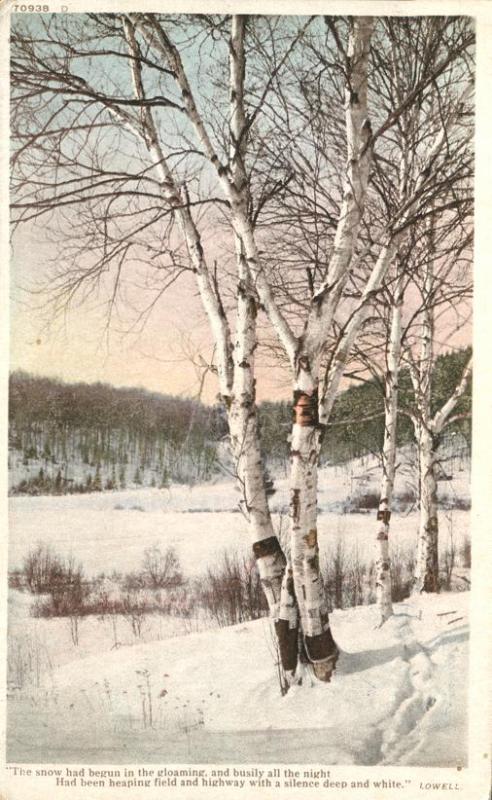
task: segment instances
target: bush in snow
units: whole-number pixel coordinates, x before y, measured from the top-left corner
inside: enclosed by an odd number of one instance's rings
[[[171,588],[181,585],[183,581],[179,560],[174,548],[169,547],[163,554],[157,544],[145,550],[143,562],[143,575],[146,585],[153,589]]]
[[[268,611],[257,570],[253,560],[249,558],[224,552],[221,559],[214,568],[209,568],[204,576],[195,581],[193,592],[195,596],[197,605],[204,609],[219,626],[233,625],[245,621],[259,618],[267,615]]]
[[[63,583],[70,581],[73,577],[75,566],[71,558],[66,563],[59,555],[55,554],[50,546],[40,542],[28,554],[24,559],[22,567],[22,572],[27,586],[33,594],[48,594],[52,589],[60,587]],[[81,572],[80,566],[77,571]]]

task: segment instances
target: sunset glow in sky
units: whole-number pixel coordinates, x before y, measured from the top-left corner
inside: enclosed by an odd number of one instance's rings
[[[158,392],[196,397],[202,372],[201,359],[210,360],[213,348],[207,321],[192,280],[185,276],[161,298],[141,331],[125,332],[129,321],[115,316],[110,333],[106,330],[106,306],[96,298],[49,324],[46,309],[37,297],[29,294],[20,288],[30,283],[45,269],[52,252],[50,245],[43,241],[43,230],[30,225],[29,236],[26,228],[15,235],[11,275],[11,370],[22,369],[35,374],[52,376],[70,382],[108,382],[117,386],[139,386]],[[276,369],[258,359],[258,399],[287,399],[291,392],[287,373],[280,368]],[[454,333],[455,317],[451,312],[438,339],[438,350],[468,345],[471,340],[471,321]],[[212,404],[217,396],[216,376],[209,374],[206,379],[201,400]]]
[[[208,323],[192,280],[185,275],[161,297],[142,330],[128,331],[129,318],[114,316],[111,330],[108,334],[106,307],[102,301],[95,298],[82,306],[75,306],[62,318],[50,321],[50,312],[42,298],[24,291],[22,287],[30,286],[46,269],[54,250],[44,239],[43,228],[31,225],[17,232],[13,242],[11,270],[11,370],[21,369],[39,375],[46,375],[70,382],[108,382],[117,386],[141,386],[153,391],[188,396],[197,396],[202,372],[201,359],[209,362],[213,349]],[[282,399],[291,395],[286,373],[258,363],[258,399]],[[209,374],[206,379],[201,399],[209,404],[215,401],[218,389],[215,375]]]
[[[55,319],[50,316],[46,296],[31,291],[37,283],[45,283],[50,263],[56,256],[57,246],[48,240],[51,214],[39,216],[39,222],[22,222],[13,239],[11,257],[11,312],[10,365],[12,370],[21,369],[37,375],[46,375],[66,381],[106,382],[119,386],[140,386],[154,391],[196,397],[205,366],[213,358],[213,340],[192,273],[186,272],[160,298],[144,323],[134,324],[141,310],[156,293],[154,281],[164,281],[166,273],[158,261],[150,261],[145,250],[145,266],[152,275],[147,284],[130,259],[122,259],[127,286],[108,326],[108,300],[111,296],[111,285],[103,267],[101,294],[93,294],[84,302],[78,297],[71,307]],[[142,166],[138,159],[148,155],[142,142],[138,145],[133,137],[111,138],[112,134],[102,132],[99,155],[107,171],[106,156],[112,169],[138,173]],[[471,324],[468,302],[461,315],[452,310],[440,321],[437,329],[436,352],[470,344]],[[284,399],[291,395],[291,387],[287,372],[259,355],[257,359],[257,399]],[[206,258],[210,266],[223,248],[226,255],[231,228],[217,226],[218,211],[213,225],[203,207],[195,213],[203,227]],[[201,80],[200,61],[193,58],[194,51],[185,49],[185,61],[200,89],[198,95],[203,105],[212,104],[211,118],[219,131],[222,120],[213,116],[215,95],[211,91],[212,83]],[[74,263],[99,259],[99,239],[85,241],[77,230]],[[159,256],[164,253],[172,262],[175,241],[172,237],[163,244],[166,220],[159,218],[152,230]],[[162,134],[168,148],[172,148],[173,140],[187,133],[185,124],[163,115]],[[116,76],[131,85],[130,70],[120,70],[120,62],[112,57],[105,59],[111,89]],[[218,389],[215,376],[208,372],[201,397],[204,402],[215,402]],[[207,189],[207,166],[198,168],[192,160],[199,194]],[[68,213],[68,237],[83,206],[75,206]],[[280,236],[274,221],[268,221],[268,235]],[[80,227],[89,239],[91,230],[81,215]],[[125,217],[134,220],[135,208],[129,204]],[[305,266],[303,261],[298,268],[306,286]],[[237,289],[235,277],[228,287],[229,295]],[[61,257],[58,266],[61,274],[68,264]],[[149,236],[150,227],[144,224],[142,238]],[[36,184],[38,176],[34,167],[30,180]],[[282,251],[279,263],[285,268],[285,256]],[[91,62],[86,60],[81,70],[89,69]],[[297,272],[292,286],[299,286]],[[79,182],[81,171],[71,181]],[[260,314],[259,324],[265,326],[265,321]],[[306,195],[302,190],[301,199],[304,205]],[[135,188],[127,192],[134,198]],[[221,295],[224,287],[219,276]],[[114,260],[114,272],[120,276]],[[408,302],[413,302],[409,291]],[[80,244],[86,242],[86,251]]]

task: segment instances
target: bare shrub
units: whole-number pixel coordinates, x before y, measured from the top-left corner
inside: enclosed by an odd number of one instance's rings
[[[331,551],[326,554],[322,571],[324,578],[325,593],[330,611],[336,608],[344,608],[372,603],[375,599],[372,584],[372,565],[363,561],[357,545],[351,551],[347,550],[343,535],[339,534]]]
[[[77,647],[79,643],[79,618],[86,613],[86,600],[90,592],[90,585],[84,578],[83,567],[71,556],[65,559],[55,555],[49,547],[39,543],[36,549],[29,554],[24,563],[24,573],[28,586],[32,592],[47,594],[46,598],[38,600],[34,605],[32,611],[33,615],[39,617],[50,617],[59,616],[68,618],[72,642]]]
[[[145,585],[153,589],[169,588],[181,585],[184,582],[178,557],[174,548],[170,547],[163,553],[156,544],[144,551],[143,568],[143,574]]]
[[[13,570],[9,571],[8,578],[8,585],[10,589],[14,589],[22,592],[25,588],[25,579],[24,574],[22,570]]]
[[[327,599],[331,608],[343,608],[344,583],[346,570],[346,552],[343,537],[339,535],[336,541],[333,553],[328,556],[323,569],[325,590]]]
[[[391,585],[392,602],[399,602],[409,597],[412,591],[415,562],[414,554],[412,549],[407,549],[403,550],[398,542],[392,547],[390,557]]]
[[[140,592],[128,591],[123,597],[121,612],[130,625],[135,638],[141,638],[142,628],[145,616],[149,609],[145,599]]]
[[[40,542],[35,548],[30,550],[28,554],[23,561],[22,570],[28,589],[34,594],[44,594],[49,592],[54,583],[58,580],[63,573],[63,568],[61,559],[53,551],[50,546]]]
[[[451,589],[452,584],[453,572],[456,564],[457,556],[457,551],[454,534],[454,520],[452,511],[450,510],[444,512],[448,530],[448,541],[447,546],[441,559],[441,587],[448,591]]]
[[[345,604],[349,606],[363,605],[366,600],[367,572],[367,567],[361,561],[358,547],[356,546],[355,550],[350,560],[345,583],[346,583],[344,594],[346,598]]]
[[[259,576],[254,561],[250,558],[224,552],[217,566],[208,569],[204,576],[196,580],[194,584],[194,592],[198,605],[207,611],[219,626],[233,625],[248,620],[256,619],[266,615],[268,610],[262,590]]]
[[[44,594],[48,594],[48,598],[37,603],[34,608],[43,611],[35,616],[69,616],[73,614],[81,614],[85,611],[84,607],[85,601],[90,592],[89,583],[84,580],[83,566],[71,556],[64,560],[57,557],[51,570],[48,583],[44,585]]]
[[[45,674],[52,672],[53,667],[47,647],[34,633],[8,637],[7,648],[7,683],[9,690],[15,689],[20,690],[29,685],[39,687]]]
[[[356,493],[347,498],[343,504],[343,513],[353,514],[354,513],[366,513],[371,510],[378,509],[380,496],[377,492],[364,492],[362,493]]]
[[[122,580],[124,591],[133,592],[147,588],[152,590],[163,589],[171,589],[183,585],[184,581],[178,556],[174,548],[168,547],[163,554],[157,544],[145,550],[140,571],[134,571],[126,574]]]
[[[461,510],[466,511],[470,510],[471,506],[470,498],[458,496],[455,492],[450,494],[446,493],[439,496],[439,503],[440,507],[446,510]]]

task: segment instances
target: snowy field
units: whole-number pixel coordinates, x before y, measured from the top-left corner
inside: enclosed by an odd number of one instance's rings
[[[145,488],[99,493],[36,497],[18,496],[10,498],[9,567],[13,569],[20,567],[23,558],[37,540],[50,544],[62,555],[73,555],[82,562],[88,575],[133,570],[139,566],[144,549],[155,544],[175,547],[186,575],[190,576],[201,572],[225,550],[250,554],[251,548],[243,518],[238,509],[238,495],[231,480],[191,487],[179,485],[164,490]],[[377,492],[380,473],[375,459],[365,458],[342,467],[328,467],[320,470],[319,489],[319,539],[321,555],[330,556],[340,539],[348,556],[355,553],[363,562],[372,561],[374,553],[376,525],[375,512],[342,514],[343,506],[358,495]],[[401,551],[410,551],[414,546],[418,523],[416,510],[411,505],[404,511],[396,511],[392,517],[392,547]],[[458,548],[468,534],[469,511],[443,509],[440,514],[440,543],[443,551],[448,547],[451,537]],[[288,480],[284,478],[275,481],[276,492],[270,502],[277,528],[287,530]],[[469,500],[469,471],[455,473],[453,482],[440,482],[439,489],[441,500],[451,497]],[[408,488],[408,472],[402,468],[397,475],[395,490],[398,499]]]
[[[468,622],[467,593],[448,593],[435,598],[419,597],[395,606],[395,615],[383,628],[375,630],[376,619],[374,606],[332,612],[332,630],[343,652],[331,684],[312,686],[309,676],[284,697],[280,695],[273,662],[270,622],[265,620],[102,652],[65,664],[46,673],[40,687],[12,695],[9,704],[8,760],[18,762],[117,763],[306,762],[325,764],[396,764],[456,767],[466,765],[466,687]],[[60,633],[64,623],[58,619],[53,625],[52,640]]]
[[[378,630],[375,606],[360,606],[332,612],[332,630],[343,652],[332,684],[312,686],[309,674],[283,698],[279,690],[271,625],[266,619],[220,629],[205,629],[199,620],[148,614],[140,638],[134,637],[125,618],[89,616],[80,619],[80,644],[72,644],[68,618],[35,619],[30,614],[33,595],[11,590],[9,600],[10,666],[8,760],[18,762],[116,763],[306,762],[324,764],[391,764],[458,766],[466,764],[466,684],[468,631],[467,592],[443,593],[439,596],[413,598],[395,606],[395,617]],[[81,560],[87,577],[139,569],[145,548],[154,545],[176,548],[185,578],[202,574],[223,552],[252,553],[232,483],[226,481],[191,488],[182,486],[164,490],[146,489],[56,497],[13,497],[10,501],[9,563],[16,570],[36,541],[51,544],[57,554]],[[368,461],[345,468],[321,470],[319,533],[322,561],[330,558],[342,542],[346,558],[370,563],[374,555],[375,513],[341,513],[340,508],[355,492],[376,490],[378,474]],[[440,540],[443,554],[451,543],[459,549],[468,537],[469,511],[443,509],[440,513]],[[417,512],[411,509],[392,516],[393,553],[412,552],[416,540]],[[279,479],[272,502],[276,525],[286,530],[287,482]],[[468,474],[462,473],[456,481],[441,484],[440,493],[468,496]],[[396,492],[406,488],[403,474]]]

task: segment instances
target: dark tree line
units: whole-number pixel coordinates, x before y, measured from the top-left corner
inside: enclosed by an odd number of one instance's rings
[[[159,488],[174,482],[207,480],[221,471],[221,446],[227,435],[222,409],[190,400],[134,388],[118,388],[105,384],[68,384],[52,379],[15,371],[10,377],[9,420],[9,446],[12,462],[21,460],[23,477],[13,485],[19,491],[43,494],[125,488],[129,485],[153,485]],[[384,432],[384,411],[382,387],[376,378],[350,387],[339,395],[322,446],[321,463],[341,464],[365,454],[380,454]],[[265,459],[269,469],[287,468],[289,461],[289,434],[292,413],[290,401],[276,402],[270,401],[259,404],[259,418]],[[469,348],[438,356],[434,369],[432,393],[433,407],[437,408],[454,385],[469,355]],[[397,443],[400,447],[413,443],[413,425],[404,410],[412,405],[413,389],[409,374],[404,369],[400,379],[400,418]],[[471,393],[469,388],[456,411],[460,417],[446,432],[447,437],[459,432],[468,450],[471,442]],[[80,463],[85,478],[77,482],[68,478],[69,467],[74,460]]]
[[[29,475],[29,486],[37,493],[125,488],[130,484],[148,484],[162,487],[173,481],[197,481],[209,479],[216,467],[216,443],[224,433],[220,416],[215,409],[190,400],[150,392],[136,388],[117,388],[104,384],[65,384],[53,379],[16,372],[10,378],[9,415],[9,448],[16,457],[20,458]],[[79,463],[83,479],[74,480],[69,469],[75,463]],[[28,467],[42,465],[35,475],[29,474]]]
[[[374,378],[349,387],[338,396],[321,447],[321,464],[342,464],[352,459],[381,452],[384,433],[384,387],[380,379]],[[258,409],[263,444],[269,461],[288,464],[289,454],[288,435],[291,423],[292,409],[289,401],[279,402],[263,402]],[[433,413],[439,408],[459,381],[459,377],[470,355],[470,347],[437,356],[433,371],[431,392]],[[408,370],[403,369],[400,378],[400,401],[398,435],[398,447],[414,443],[414,430],[407,412],[413,407],[414,391]],[[469,450],[471,446],[471,386],[467,390],[455,411],[460,418],[447,428],[446,435],[461,434],[464,447]]]

